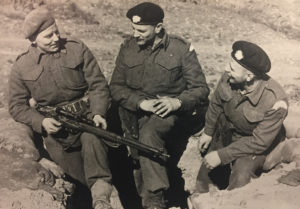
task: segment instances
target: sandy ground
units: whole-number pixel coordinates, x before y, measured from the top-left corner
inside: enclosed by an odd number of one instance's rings
[[[277,0],[246,0],[242,1],[234,0],[223,1],[219,0],[171,0],[156,1],[166,10],[165,25],[168,32],[176,34],[192,42],[211,88],[213,90],[225,66],[230,59],[231,45],[235,40],[248,40],[256,43],[266,50],[272,60],[272,68],[270,75],[282,84],[289,96],[291,109],[300,112],[300,80],[300,59],[299,55],[300,49],[299,10],[300,2],[296,0],[281,1]],[[75,1],[77,6],[65,0],[49,0],[57,18],[61,33],[65,35],[74,36],[83,40],[93,52],[106,76],[109,81],[114,66],[114,62],[123,39],[131,33],[130,23],[125,16],[126,10],[141,0],[118,0],[114,1],[104,0]],[[276,179],[295,167],[293,163],[266,173],[243,188],[231,191],[215,191],[197,198],[198,209],[226,208],[235,209],[270,209],[294,209],[299,208],[300,200],[296,197],[300,192],[300,187],[292,187],[278,183]],[[10,69],[17,55],[24,51],[29,43],[22,38],[21,27],[24,15],[21,10],[14,10],[11,5],[7,5],[8,0],[3,0],[0,10],[0,73],[1,77],[0,88],[0,107],[2,112],[7,111],[7,85]],[[46,192],[39,190],[34,191],[26,189],[13,191],[6,188],[0,181],[0,209],[7,209],[64,208]],[[186,190],[192,191],[201,162],[201,158],[196,150],[197,138],[191,136],[188,146],[179,163],[179,167],[182,169]],[[10,136],[4,135],[0,132],[0,145],[6,145],[12,141]],[[8,115],[3,114],[0,125],[4,131],[8,125]],[[114,193],[114,203],[116,208],[122,208],[118,202],[116,193]],[[7,146],[0,146],[0,150],[7,150]],[[23,144],[15,144],[15,148],[21,146]],[[19,149],[8,148],[13,152]],[[4,177],[1,170],[0,179]],[[14,126],[13,122],[9,122],[10,126]]]

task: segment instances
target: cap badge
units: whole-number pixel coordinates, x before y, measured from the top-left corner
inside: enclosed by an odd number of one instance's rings
[[[141,17],[136,15],[135,14],[132,18],[132,22],[135,23],[139,23],[141,21]]]
[[[235,54],[235,58],[238,60],[240,60],[244,58],[243,52],[241,50],[237,50]]]

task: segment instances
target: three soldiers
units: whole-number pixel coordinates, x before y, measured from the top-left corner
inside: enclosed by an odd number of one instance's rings
[[[61,38],[54,19],[46,9],[34,10],[25,19],[25,28],[26,36],[32,43],[28,50],[18,57],[11,72],[9,110],[14,119],[31,127],[33,131],[43,135],[47,150],[53,160],[61,166],[71,177],[88,185],[91,189],[94,208],[111,208],[109,201],[111,190],[111,176],[107,159],[107,144],[92,134],[84,133],[71,133],[64,129],[59,122],[52,118],[46,118],[28,103],[32,97],[39,106],[65,106],[84,103],[82,98],[88,93],[89,106],[78,105],[87,109],[75,111],[83,111],[99,126],[106,128],[106,112],[110,104],[110,90],[112,99],[120,105],[120,114],[130,116],[132,124],[122,123],[125,134],[137,137],[140,142],[166,151],[166,139],[179,121],[195,113],[195,109],[208,101],[209,90],[195,51],[191,44],[179,37],[168,34],[163,26],[164,12],[161,7],[152,3],[146,2],[129,9],[126,15],[130,20],[133,30],[133,36],[126,40],[121,46],[110,84],[110,89],[91,52],[81,41]],[[212,180],[207,176],[216,166],[233,164],[228,190],[247,184],[262,166],[266,155],[282,138],[282,124],[287,112],[287,98],[279,84],[265,74],[271,69],[271,63],[266,53],[258,46],[250,42],[238,41],[233,44],[232,59],[226,72],[222,77],[212,97],[206,117],[205,130],[199,141],[199,150],[206,154],[197,179],[196,192],[207,192]],[[139,159],[143,183],[141,195],[144,208],[155,209],[166,208],[164,193],[170,186],[165,165],[154,159],[141,155]],[[82,157],[74,161],[74,151],[80,148]]]

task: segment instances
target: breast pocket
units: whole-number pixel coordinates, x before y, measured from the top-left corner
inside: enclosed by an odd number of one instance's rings
[[[84,72],[82,71],[83,65],[84,64],[82,60],[76,60],[72,61],[68,60],[68,62],[62,62],[60,66],[60,74],[63,82],[67,87],[72,88],[81,88],[81,87],[86,85],[85,77],[84,76]]]
[[[136,65],[131,65],[127,67],[125,74],[126,72],[126,84],[130,87],[134,89],[138,89],[142,87],[143,80],[143,76],[144,68],[143,64],[134,64]]]
[[[246,106],[244,106],[243,109],[243,113],[245,117],[250,124],[256,124],[260,122],[264,119],[264,113],[256,109],[250,107],[250,108]]]
[[[31,92],[31,96],[37,100],[41,99],[46,95],[51,94],[51,93],[53,89],[52,87],[55,83],[52,76],[48,75],[47,74],[44,70],[43,66],[38,66],[25,72],[22,76],[23,79],[26,85],[30,91]]]
[[[156,63],[158,67],[156,69],[157,72],[155,72],[159,78],[163,80],[160,82],[166,82],[166,84],[173,84],[179,81],[183,78],[182,67],[180,62],[180,58],[177,58],[173,56],[169,56],[169,57],[162,56],[157,58]]]

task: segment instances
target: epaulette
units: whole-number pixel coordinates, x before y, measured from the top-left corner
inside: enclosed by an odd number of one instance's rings
[[[72,37],[70,38],[62,38],[61,40],[64,42],[69,42],[82,43],[82,41],[76,38]]]
[[[266,88],[272,92],[273,92],[273,93],[275,97],[275,98],[280,99],[285,99],[287,98],[286,94],[281,86],[278,82],[271,78],[270,79],[268,83],[268,85],[266,85]]]
[[[189,42],[185,39],[181,37],[176,35],[171,34],[170,33],[169,38],[178,40],[184,44],[190,44],[190,42]]]
[[[22,53],[17,56],[16,61],[20,59],[18,58],[20,58],[29,52],[29,49],[26,49],[28,50]]]

